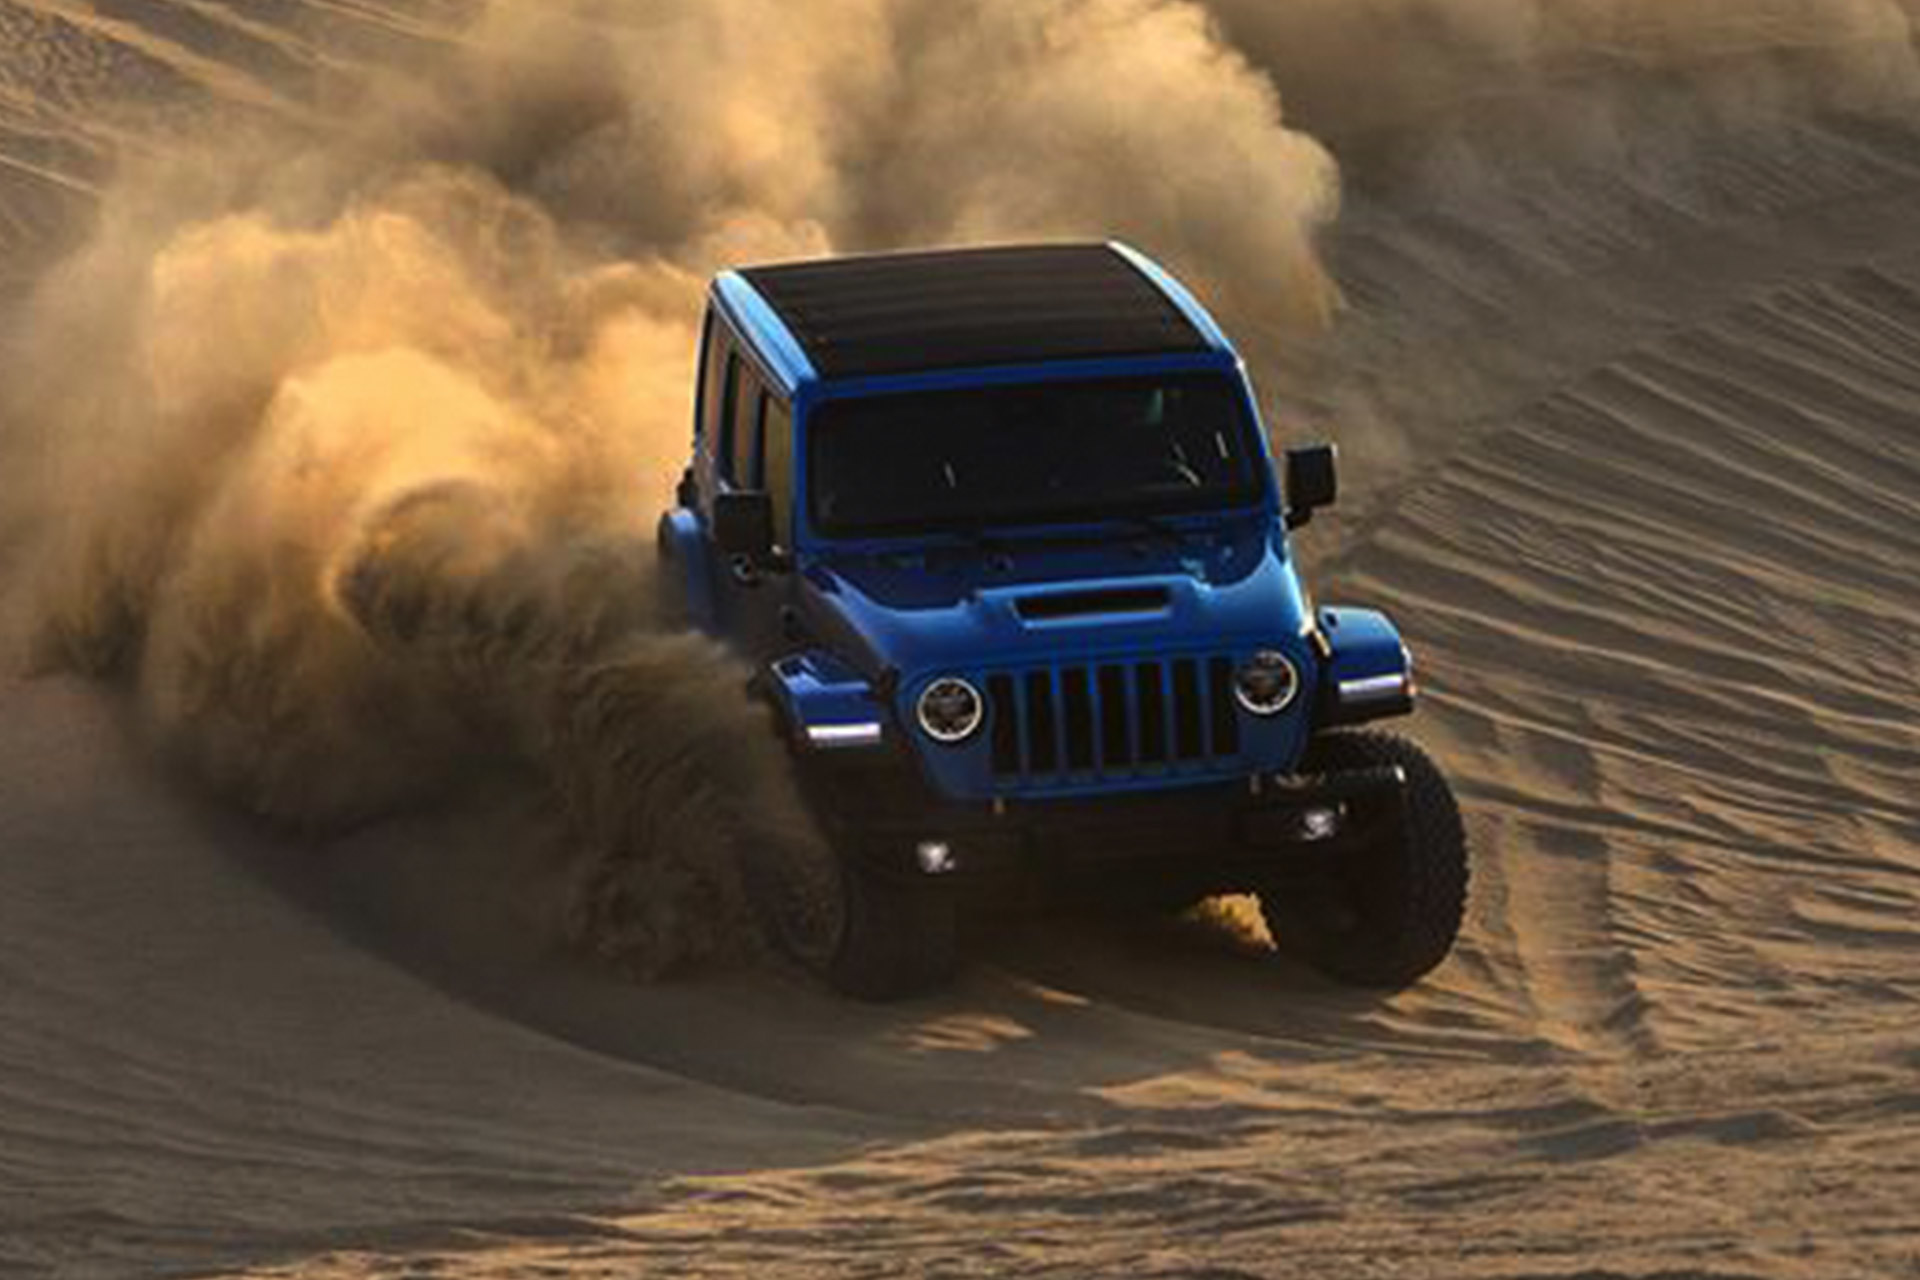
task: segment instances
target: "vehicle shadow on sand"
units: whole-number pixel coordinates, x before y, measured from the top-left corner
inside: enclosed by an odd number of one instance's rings
[[[529,915],[527,884],[540,878],[540,856],[514,838],[511,813],[411,820],[382,824],[308,855],[273,859],[251,869],[351,944],[378,954],[459,1002],[596,1055],[763,1100],[853,1113],[862,1134],[930,1134],[964,1127],[1098,1121],[1113,1110],[1103,1091],[1212,1068],[1225,1054],[1284,1064],[1351,1055],[1421,1057],[1445,1050],[1421,1029],[1392,1017],[1393,997],[1338,988],[1271,950],[1250,922],[1250,906],[1214,906],[1175,920],[1082,911],[991,920],[970,939],[971,964],[952,988],[913,1000],[871,1005],[842,998],[765,949],[688,974],[644,982],[557,946]]]

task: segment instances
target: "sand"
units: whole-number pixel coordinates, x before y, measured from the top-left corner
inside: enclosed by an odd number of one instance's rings
[[[1797,1277],[1920,1276],[1920,269],[1920,110],[1809,100],[1710,128],[1649,111],[1643,146],[1576,151],[1528,135],[1498,92],[1434,103],[1426,80],[1402,118],[1314,121],[1346,168],[1346,204],[1322,244],[1345,306],[1319,337],[1249,333],[1275,422],[1344,444],[1350,493],[1303,543],[1319,597],[1388,607],[1411,636],[1427,697],[1411,727],[1456,780],[1476,856],[1471,919],[1455,957],[1420,987],[1383,999],[1339,990],[1264,951],[1242,903],[1166,927],[1040,919],[1002,929],[954,991],[894,1008],[849,1004],[770,962],[721,963],[673,980],[641,983],[560,946],[543,925],[554,855],[541,789],[505,779],[488,797],[332,832],[287,832],[238,815],[149,748],[120,688],[63,674],[0,686],[0,1272],[67,1275],[941,1275]],[[448,3],[0,0],[0,282],[23,289],[80,230],[121,146],[165,156],[173,121],[213,108],[319,130],[362,78],[459,40],[476,7]],[[1289,83],[1244,6],[1223,5],[1230,34]],[[1763,54],[1729,39],[1711,58],[1720,73],[1758,78]],[[1545,78],[1556,101],[1616,73],[1577,62]],[[1661,92],[1703,92],[1670,64]]]

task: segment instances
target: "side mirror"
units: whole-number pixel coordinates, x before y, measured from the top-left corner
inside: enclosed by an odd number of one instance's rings
[[[728,557],[743,557],[756,564],[770,558],[774,547],[774,517],[771,496],[763,491],[728,491],[715,495],[711,516],[712,535],[717,545]]]
[[[1316,510],[1333,505],[1338,493],[1336,458],[1336,447],[1330,444],[1318,444],[1288,450],[1285,456],[1286,525],[1291,530],[1307,525]]]

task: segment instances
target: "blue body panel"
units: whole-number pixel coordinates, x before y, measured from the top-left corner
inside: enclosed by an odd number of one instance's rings
[[[1383,613],[1364,609],[1329,607],[1320,611],[1318,623],[1328,656],[1324,663],[1317,717],[1323,727],[1355,724],[1411,712],[1416,691],[1410,654],[1397,629]]]
[[[1377,611],[1345,607],[1327,607],[1320,610],[1319,625],[1332,650],[1332,656],[1328,661],[1327,678],[1331,680],[1354,680],[1410,673],[1410,657],[1398,630],[1385,615]]]
[[[1295,711],[1269,720],[1237,711],[1243,750],[1231,756],[1143,767],[1070,769],[1017,780],[1019,794],[1074,795],[1153,788],[1291,769],[1304,745],[1318,665],[1299,584],[1277,522],[1255,512],[1230,521],[1201,521],[1179,542],[1120,534],[1080,545],[1017,547],[990,557],[961,547],[850,553],[816,559],[799,582],[801,620],[878,685],[894,685],[894,724],[912,726],[915,701],[931,680],[961,674],[981,688],[992,675],[1227,657],[1240,662],[1262,648],[1283,651],[1301,672],[1304,686]],[[923,769],[942,795],[976,800],[1010,793],[1010,779],[992,776],[989,733],[955,746],[928,745],[919,754]],[[1058,618],[1025,618],[1022,602],[1118,587],[1164,591],[1165,606],[1145,611]],[[1094,716],[1100,715],[1098,688],[1093,688]]]
[[[799,343],[771,307],[737,273],[725,272],[715,279],[713,297],[731,323],[735,332],[758,358],[773,385],[791,401],[817,383],[817,375]]]
[[[769,691],[803,746],[811,726],[826,726],[838,746],[852,743],[852,726],[880,722],[885,743],[907,743],[935,793],[959,803],[1149,791],[1293,772],[1343,681],[1358,689],[1385,690],[1384,677],[1407,673],[1406,651],[1391,624],[1378,613],[1334,608],[1310,616],[1290,550],[1266,432],[1243,364],[1213,320],[1185,289],[1144,256],[1115,245],[1192,323],[1205,348],[1187,353],[823,380],[781,318],[740,274],[720,275],[712,292],[713,307],[769,387],[793,409],[795,494],[808,492],[806,434],[812,410],[826,400],[1046,381],[1212,370],[1234,379],[1261,451],[1261,492],[1246,507],[1166,518],[1157,532],[1122,522],[992,529],[990,538],[928,534],[902,538],[828,538],[811,525],[805,501],[793,501],[792,565],[745,589],[753,604],[779,613],[778,641],[751,655],[768,663]],[[722,595],[739,591],[705,533],[713,469],[703,440],[693,473],[702,480],[699,510],[677,509],[662,521],[662,544],[684,575],[690,610],[698,624],[754,650]],[[962,744],[936,744],[916,727],[916,701],[932,680],[962,676],[1019,718],[1019,740],[996,736],[993,719]],[[1237,705],[1220,674],[1262,650],[1279,650],[1300,673],[1300,693],[1283,713],[1263,718]],[[1034,716],[1036,692],[1057,717],[1065,707],[1094,726],[1099,742],[1069,762],[1067,730],[1054,725],[1062,755],[1051,768],[1035,768],[1049,727]],[[1159,760],[1142,743],[1155,697],[1166,715],[1205,714],[1203,751],[1190,757],[1175,749],[1178,726],[1159,725],[1166,746]],[[1115,591],[1154,603],[1112,613],[1026,609],[1035,599]],[[1117,688],[1125,707],[1106,705]]]

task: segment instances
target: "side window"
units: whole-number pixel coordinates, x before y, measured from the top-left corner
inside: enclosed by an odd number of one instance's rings
[[[792,546],[793,473],[792,410],[788,404],[770,395],[765,396],[766,406],[763,414],[762,485],[770,494],[774,517],[775,540],[782,547]]]
[[[709,310],[702,345],[703,368],[696,433],[711,448],[717,447],[720,436],[718,428],[721,424],[729,353],[724,329],[715,314]]]
[[[726,478],[736,488],[752,488],[757,480],[755,450],[761,400],[757,380],[750,366],[736,355],[733,359],[731,385],[728,400],[730,419],[727,446]]]
[[[709,443],[712,454],[715,475],[721,479],[732,481],[732,458],[734,450],[734,387],[741,364],[739,356],[730,349],[715,378],[719,382],[713,402],[715,406],[713,428]]]

